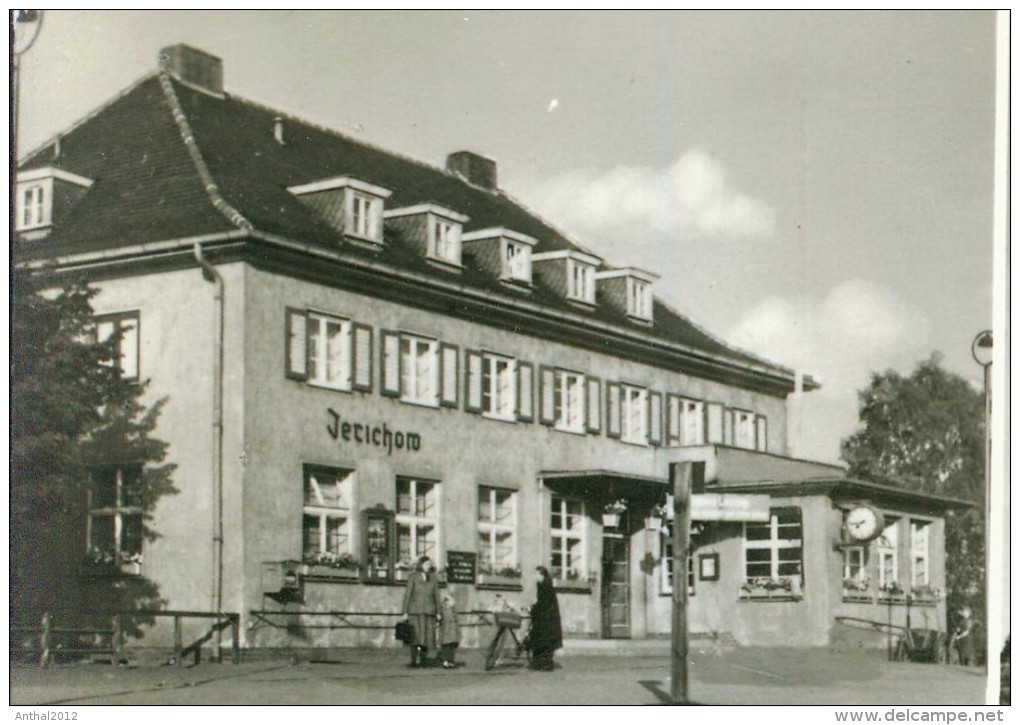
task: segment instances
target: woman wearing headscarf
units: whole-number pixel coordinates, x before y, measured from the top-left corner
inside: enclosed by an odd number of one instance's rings
[[[559,606],[550,574],[545,567],[536,567],[537,597],[535,604],[531,608],[531,628],[528,637],[528,645],[531,652],[531,662],[529,666],[533,669],[543,671],[550,671],[554,670],[553,659],[555,651],[562,647],[562,633]]]
[[[440,596],[436,577],[432,574],[434,567],[428,556],[422,556],[416,564],[415,569],[407,580],[403,606],[403,611],[408,617],[414,630],[415,640],[411,650],[411,667],[426,667],[434,655],[435,645],[435,624],[440,611]]]

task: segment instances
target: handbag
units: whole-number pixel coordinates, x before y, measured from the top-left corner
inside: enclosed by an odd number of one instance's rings
[[[394,630],[395,630],[395,638],[399,641],[405,644],[410,644],[414,642],[414,633],[413,628],[409,620],[405,619],[396,623]]]

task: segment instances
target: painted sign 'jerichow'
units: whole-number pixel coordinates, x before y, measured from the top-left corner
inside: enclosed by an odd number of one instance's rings
[[[385,448],[388,455],[392,453],[394,449],[400,450],[419,451],[421,447],[421,439],[419,434],[411,432],[391,431],[384,422],[381,427],[362,423],[352,423],[348,421],[342,421],[340,415],[331,408],[327,408],[329,419],[327,430],[330,436],[335,440],[341,439],[348,442],[353,442]]]

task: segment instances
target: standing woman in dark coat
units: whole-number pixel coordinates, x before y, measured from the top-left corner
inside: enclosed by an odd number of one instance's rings
[[[545,567],[537,567],[537,600],[531,608],[531,627],[528,640],[532,656],[530,667],[535,670],[550,671],[554,670],[553,659],[555,651],[562,647],[562,633],[560,615],[557,599],[549,572]]]

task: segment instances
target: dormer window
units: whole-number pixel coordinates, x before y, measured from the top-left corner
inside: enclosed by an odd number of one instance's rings
[[[653,304],[651,292],[652,283],[657,279],[656,275],[634,268],[603,270],[595,275],[598,283],[600,304],[604,303],[635,321],[651,324],[653,316]]]
[[[383,243],[383,202],[393,193],[389,190],[352,177],[343,176],[291,187],[287,190],[321,216],[330,225],[355,241],[362,241],[377,245]]]
[[[43,236],[49,228],[79,200],[92,185],[93,180],[53,167],[46,167],[17,173],[15,227],[18,232],[34,232],[39,236]]]
[[[476,263],[489,273],[495,276],[512,288],[528,290],[532,284],[532,249],[537,243],[536,239],[518,232],[500,227],[473,231],[463,235],[463,241],[474,252]]]
[[[387,210],[383,215],[386,221],[387,228],[406,244],[417,249],[419,254],[442,267],[455,267],[459,269],[462,265],[462,225],[468,221],[468,217],[434,203],[426,203],[413,206]]]
[[[596,268],[602,262],[599,258],[575,249],[569,249],[536,254],[532,257],[536,270],[545,283],[568,300],[588,308],[596,305]]]

